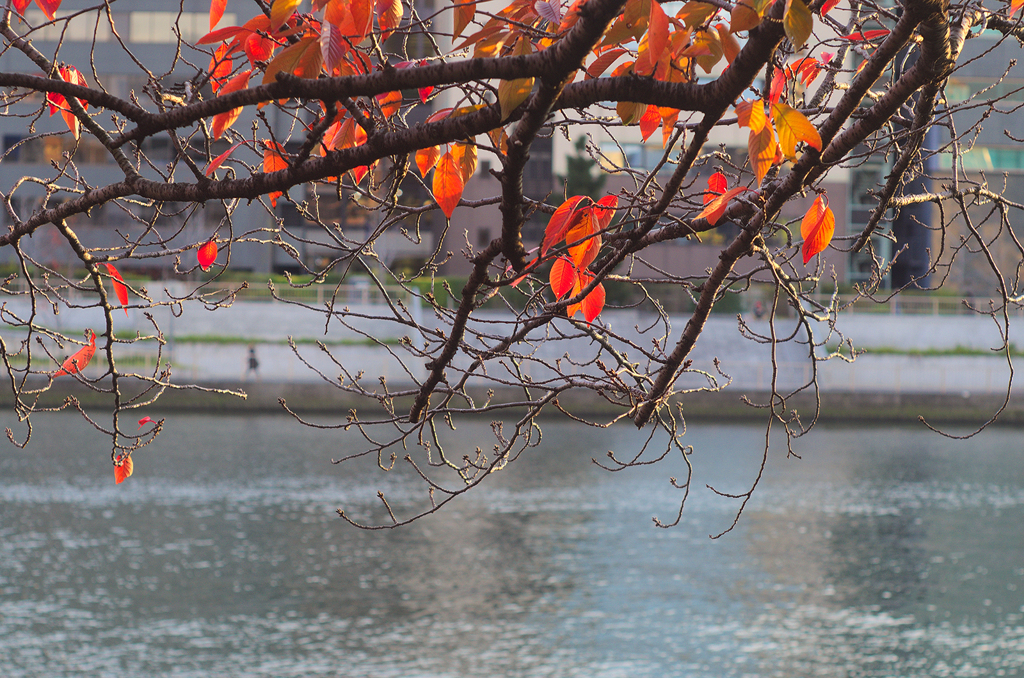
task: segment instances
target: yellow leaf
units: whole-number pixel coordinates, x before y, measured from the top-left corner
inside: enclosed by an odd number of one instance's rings
[[[757,133],[752,129],[749,135],[748,144],[748,152],[751,165],[757,179],[758,186],[760,185],[774,161],[776,154],[776,142],[772,128],[764,124]]]
[[[452,154],[461,171],[463,183],[467,183],[474,173],[477,167],[477,148],[475,144],[471,143],[455,143],[452,148]]]
[[[271,22],[270,29],[272,33],[283,25],[294,12],[302,0],[274,0],[271,10]]]
[[[621,101],[616,104],[616,110],[624,125],[630,125],[634,124],[640,120],[647,108],[646,104],[640,104],[632,102]]]
[[[784,27],[786,34],[796,49],[800,49],[810,36],[813,28],[813,16],[807,5],[801,0],[786,0],[784,19]]]
[[[819,134],[816,129],[804,115],[784,103],[778,102],[771,105],[780,147],[786,158],[795,159],[795,150],[797,142],[803,142],[821,152],[822,143]]]
[[[717,7],[709,3],[699,2],[694,0],[684,4],[682,8],[677,12],[676,17],[680,19],[685,23],[686,27],[691,29],[704,23],[717,12]]]
[[[501,108],[501,117],[502,121],[507,120],[514,110],[520,106],[529,96],[532,90],[534,83],[534,78],[527,78],[508,81],[501,81],[498,90],[498,101]]]
[[[275,82],[277,72],[283,72],[292,73],[298,77],[311,78],[317,77],[323,64],[323,57],[318,37],[314,36],[308,36],[287,47],[268,64],[262,83],[266,84]]]

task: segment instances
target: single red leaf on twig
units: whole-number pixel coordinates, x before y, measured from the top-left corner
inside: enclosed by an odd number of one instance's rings
[[[128,302],[128,293],[122,277],[113,264],[105,263],[108,272],[112,279],[112,282],[115,293],[124,310],[127,318],[128,314],[126,307]]]
[[[96,334],[90,330],[90,344],[83,347],[70,357],[66,359],[59,370],[53,374],[54,377],[79,373],[87,366],[92,359],[96,351],[95,338]]]
[[[717,197],[725,193],[727,189],[727,179],[723,173],[717,171],[708,178],[708,188],[703,197],[703,203],[706,205]]]
[[[890,33],[890,29],[874,29],[869,31],[855,32],[841,37],[841,39],[854,42],[864,42],[873,40],[881,37],[886,36]]]
[[[140,431],[145,424],[152,423],[153,419],[149,416],[145,416],[138,421]]]
[[[833,237],[835,226],[835,217],[828,205],[827,197],[819,194],[801,222],[801,234],[804,239],[802,248],[803,260],[805,265],[816,255],[823,251],[828,245]]]
[[[132,475],[133,471],[133,463],[131,455],[127,455],[115,462],[115,484],[119,484]]]
[[[197,254],[198,262],[203,271],[207,271],[215,261],[218,253],[218,248],[215,240],[211,239],[200,247]]]

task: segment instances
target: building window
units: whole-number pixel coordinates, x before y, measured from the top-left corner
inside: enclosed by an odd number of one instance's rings
[[[111,32],[106,15],[98,16],[94,13],[82,14],[68,19],[69,12],[57,12],[55,20],[52,24],[40,10],[30,10],[25,12],[25,20],[29,26],[40,26],[44,24],[49,24],[31,32],[31,39],[52,42],[56,42],[61,40],[79,42],[107,42],[111,40]],[[25,31],[28,27],[23,24],[19,27],[19,32]]]
[[[130,41],[135,43],[162,44],[175,44],[178,38],[172,27],[176,27],[182,40],[193,43],[209,32],[209,15],[205,13],[183,12],[137,11],[129,14],[129,29]],[[226,26],[235,24],[237,15],[225,13],[220,23]]]

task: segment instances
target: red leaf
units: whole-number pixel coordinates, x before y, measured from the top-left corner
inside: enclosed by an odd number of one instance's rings
[[[153,422],[153,419],[149,416],[145,416],[138,421],[140,431],[142,427],[147,424]]]
[[[715,226],[724,214],[730,200],[740,193],[751,189],[740,187],[736,187],[715,198],[707,204],[697,218],[705,218],[711,226]]]
[[[572,221],[581,202],[588,198],[584,196],[575,196],[565,201],[553,214],[546,228],[545,235],[541,249],[542,256],[553,245],[563,239],[573,225]]]
[[[840,0],[826,0],[823,4],[820,10],[820,15],[823,16],[825,15],[838,4]]]
[[[442,156],[435,167],[432,185],[432,193],[443,213],[450,219],[454,210],[460,201],[464,188],[464,182],[462,176],[462,169],[450,150]]]
[[[24,15],[25,10],[30,3],[31,0],[13,0],[13,6],[16,12],[21,15]]]
[[[824,250],[830,242],[834,234],[835,224],[835,218],[833,212],[828,206],[826,197],[819,195],[815,200],[803,219],[801,225],[801,234],[804,239],[802,249],[804,265],[808,263],[810,259]]]
[[[126,307],[128,300],[128,295],[127,288],[123,281],[122,277],[113,264],[104,263],[112,279],[113,287],[116,295],[122,306]],[[127,318],[128,315],[127,308],[124,309]]]
[[[216,259],[218,252],[218,248],[216,242],[212,239],[199,248],[197,255],[198,262],[203,271],[207,271]]]
[[[275,142],[264,142],[265,144],[263,169],[264,173],[271,173],[287,169],[288,165],[287,160],[283,157],[284,150],[280,145]],[[268,195],[271,201],[272,206],[276,207],[277,198],[284,194],[282,191],[272,191]]]
[[[580,307],[587,322],[592,323],[602,311],[606,300],[606,293],[603,284],[599,283],[580,303]],[[581,285],[581,288],[589,284],[592,279],[588,274],[581,274],[587,278]]]
[[[512,282],[512,286],[516,287],[531,273],[533,268],[538,262],[538,258],[535,258],[528,262],[524,268],[524,272]],[[509,266],[506,272],[510,272],[512,266]]]
[[[775,69],[769,95],[769,102],[774,104],[774,103],[778,102],[785,89],[786,81],[786,73],[784,69],[779,68]]]
[[[212,132],[215,139],[219,139],[223,134],[237,119],[242,111],[242,106],[214,116],[212,127]],[[219,96],[224,95],[247,88],[249,79],[252,72],[251,70],[247,70],[234,77],[221,87],[217,94]]]
[[[55,18],[55,12],[60,6],[62,0],[36,0],[36,3],[44,13],[49,21],[53,21]]]
[[[90,330],[90,344],[83,347],[70,357],[65,360],[61,367],[53,376],[56,377],[64,375],[69,375],[78,373],[85,369],[94,356],[96,350],[95,339],[96,334]]]
[[[723,173],[716,172],[708,178],[708,188],[703,197],[703,203],[706,205],[717,197],[725,193],[728,185],[727,179]]]
[[[875,29],[861,32],[857,32],[842,36],[842,39],[854,42],[864,42],[873,40],[880,37],[887,36],[891,31],[887,29]]]
[[[661,117],[657,106],[649,105],[639,121],[639,126],[641,131],[642,139],[645,143],[658,127],[661,122]]]
[[[133,471],[133,463],[131,455],[126,455],[114,464],[115,470],[115,484],[119,484],[132,475]]]
[[[219,22],[223,16],[226,6],[226,0],[211,0],[210,11],[210,30],[213,31],[215,27]]]
[[[576,278],[576,269],[572,262],[567,258],[563,256],[555,260],[550,271],[549,280],[552,291],[557,299],[561,299],[565,294],[571,290]]]
[[[612,195],[606,195],[595,204],[591,209],[591,215],[594,225],[595,231],[602,231],[608,227],[613,217],[618,205],[618,200],[616,196]]]
[[[204,172],[206,176],[211,176],[233,152],[239,146],[244,142],[239,141],[234,144],[228,149],[213,160],[208,166]]]

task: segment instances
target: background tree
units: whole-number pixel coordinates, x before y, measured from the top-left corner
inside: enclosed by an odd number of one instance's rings
[[[893,259],[874,249],[894,208],[933,203],[935,243],[925,269],[942,285],[955,257],[977,254],[988,270],[989,313],[1009,334],[1009,310],[1019,304],[1022,252],[1011,218],[1021,204],[962,163],[980,128],[962,120],[987,118],[1011,107],[1009,94],[994,86],[952,98],[948,78],[977,57],[963,55],[971,40],[1018,50],[1018,2],[993,10],[971,1],[904,0],[897,3],[778,0],[686,2],[672,15],[652,0],[515,0],[505,7],[464,2],[422,6],[394,0],[285,0],[179,5],[151,27],[136,26],[111,2],[9,0],[2,19],[4,119],[28,132],[5,144],[4,164],[36,154],[43,160],[1,188],[9,227],[0,240],[12,263],[0,355],[24,430],[8,436],[26,445],[33,421],[76,380],[104,398],[104,407],[86,410],[75,397],[60,401],[111,440],[111,459],[123,481],[134,451],[154,440],[162,427],[134,417],[169,389],[212,390],[176,382],[165,358],[148,374],[120,367],[118,356],[135,345],[166,346],[158,312],[189,313],[231,305],[233,294],[211,286],[248,247],[276,248],[299,286],[364,270],[385,302],[376,319],[351,311],[337,295],[320,305],[301,302],[329,331],[346,328],[379,343],[413,385],[395,388],[337,360],[318,371],[326,382],[364,403],[340,426],[362,430],[367,444],[351,456],[375,455],[383,469],[406,469],[424,481],[420,508],[392,518],[397,525],[434,510],[481,482],[539,440],[536,416],[551,408],[593,427],[624,421],[667,433],[604,461],[614,470],[678,455],[687,463],[682,408],[686,400],[726,386],[728,366],[703,372],[688,359],[714,306],[754,288],[772,300],[766,332],[739,320],[739,331],[756,343],[797,343],[812,368],[810,381],[796,389],[781,390],[775,369],[767,400],[750,402],[790,438],[806,433],[817,413],[792,411],[792,397],[816,389],[813,367],[821,360],[850,359],[836,314],[855,300],[893,294],[881,286]],[[650,163],[608,157],[617,189],[601,199],[530,187],[531,154],[563,128],[589,129],[623,142],[634,127],[645,141],[661,128],[662,150]],[[856,229],[836,236],[829,177],[883,158],[892,164],[866,192],[875,208]],[[723,238],[710,270],[663,271],[643,258],[664,243],[711,237]],[[633,286],[652,322],[632,329],[603,322],[608,282]],[[493,419],[494,440],[470,452],[445,450],[442,432],[461,416]],[[394,236],[435,246],[412,276],[393,273],[381,252]],[[868,277],[848,294],[817,295],[838,289],[829,263],[847,251],[864,251]],[[500,229],[487,242],[461,245],[453,221],[496,205]],[[102,319],[87,343],[61,332],[50,311],[90,308]],[[906,182],[942,156],[951,167],[938,192],[914,195]],[[188,282],[186,292],[159,293],[126,273],[158,270]],[[661,312],[663,291],[690,296],[692,312],[679,330]],[[492,164],[489,198],[462,198],[483,155]],[[173,50],[139,49],[127,32],[172,30]],[[589,392],[612,415],[586,420],[570,406],[572,392]],[[464,255],[470,274],[460,289],[447,289],[441,268]],[[148,330],[119,331],[121,306],[147,313]],[[398,346],[378,340],[369,321],[402,327],[408,334]],[[726,153],[714,136],[743,129],[747,153]],[[102,70],[113,61],[135,64],[135,79],[115,81]],[[535,238],[523,226],[540,214],[547,225]],[[302,250],[314,246],[325,253],[312,261]],[[682,508],[689,486],[678,478]]]
[[[587,141],[585,137],[579,137],[574,144],[575,153],[566,157],[567,170],[565,175],[559,175],[557,180],[565,186],[565,194],[570,196],[581,195],[599,200],[607,182],[607,176],[600,167],[587,153],[586,149]]]

